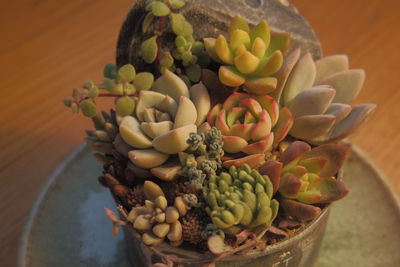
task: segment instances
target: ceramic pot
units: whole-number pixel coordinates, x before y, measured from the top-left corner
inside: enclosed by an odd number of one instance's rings
[[[311,27],[298,12],[295,7],[285,0],[204,0],[200,1],[188,0],[186,5],[181,11],[193,25],[201,25],[201,27],[195,27],[195,37],[207,36],[216,37],[219,33],[227,30],[229,22],[234,15],[239,14],[252,24],[266,19],[269,23],[272,31],[282,31],[291,33],[291,47],[302,47],[304,51],[310,51],[316,60],[322,53],[320,44]],[[269,246],[263,250],[254,250],[243,255],[235,255],[224,258],[215,265],[217,266],[262,266],[285,267],[310,267],[315,265],[317,261],[321,243],[329,215],[329,207],[325,207],[321,214],[303,229],[288,239]],[[141,24],[146,13],[144,0],[135,2],[122,26],[117,44],[116,59],[118,67],[131,62],[139,69],[144,69],[148,68],[138,56],[138,50],[142,41],[152,36],[141,33]],[[125,227],[124,231],[128,247],[128,252],[132,265],[136,267],[144,267],[160,261],[140,240],[138,235],[133,228]],[[203,254],[180,247],[173,247],[164,243],[155,247],[160,251],[167,254],[175,254],[188,259],[184,266],[202,266],[193,262]]]
[[[241,266],[262,267],[309,267],[316,266],[321,244],[329,216],[329,206],[323,212],[303,229],[291,237],[285,240],[272,245],[267,246],[265,250],[254,250],[242,255],[235,255],[224,258],[216,263],[216,267],[237,267]],[[132,227],[124,227],[124,236],[127,243],[129,259],[133,267],[145,267],[150,266],[154,263],[161,262],[161,259],[153,254],[148,247],[143,244],[138,235]],[[190,262],[205,256],[192,250],[188,250],[183,247],[174,247],[164,242],[160,245],[154,247],[165,254],[175,254],[183,258],[187,258],[188,262],[183,264],[183,266],[200,267],[202,264]]]

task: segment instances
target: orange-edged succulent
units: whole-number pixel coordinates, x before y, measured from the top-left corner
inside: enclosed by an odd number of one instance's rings
[[[284,108],[280,109],[275,99],[267,95],[252,95],[245,93],[234,92],[227,98],[223,104],[218,104],[212,108],[207,117],[207,122],[221,131],[224,144],[223,148],[225,152],[234,154],[240,152],[251,155],[249,159],[260,161],[264,159],[264,153],[271,150],[274,146],[284,139],[291,127],[293,122],[293,116],[288,108]],[[235,161],[239,166],[245,163],[255,166],[251,162],[247,162],[243,161]]]
[[[246,20],[239,16],[235,16],[232,21],[229,30],[229,39],[220,34],[217,38],[204,38],[204,45],[211,58],[215,61],[223,64],[219,69],[219,79],[224,85],[232,87],[244,86],[245,90],[251,93],[258,94],[264,94],[269,93],[275,90],[277,85],[277,79],[271,76],[279,71],[283,63],[283,55],[289,47],[289,34],[285,33],[271,33],[267,21],[261,21],[251,30]]]

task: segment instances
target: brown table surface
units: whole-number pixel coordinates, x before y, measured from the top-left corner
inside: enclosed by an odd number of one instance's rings
[[[111,1],[105,0],[70,0],[66,1],[36,0],[23,0],[3,2],[0,20],[0,86],[1,90],[0,105],[1,109],[0,122],[0,228],[0,266],[15,266],[20,235],[32,204],[51,171],[82,141],[83,129],[90,127],[89,121],[79,116],[73,116],[61,103],[63,98],[69,96],[71,88],[80,86],[85,79],[100,80],[103,63],[114,62],[115,46],[120,26],[132,2],[128,0]],[[367,74],[366,84],[356,103],[373,102],[379,106],[370,120],[350,139],[366,151],[375,162],[388,176],[396,190],[400,192],[400,152],[400,114],[399,110],[400,100],[400,37],[399,30],[400,2],[395,0],[380,1],[376,0],[328,0],[320,1],[292,0],[314,28],[322,43],[325,55],[340,53],[349,54],[351,67],[365,69]]]

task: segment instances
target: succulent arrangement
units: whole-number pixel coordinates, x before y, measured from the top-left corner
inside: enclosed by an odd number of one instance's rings
[[[267,22],[263,20],[252,28],[240,15],[233,18],[227,34],[222,33],[215,38],[206,36],[201,40],[195,40],[193,27],[178,10],[186,4],[180,0],[150,1],[146,7],[147,14],[142,23],[143,34],[149,37],[142,43],[138,52],[146,66],[151,66],[154,71],[138,72],[133,65],[116,66],[108,63],[104,69],[104,79],[99,85],[87,80],[82,89],[73,89],[72,99],[66,99],[63,103],[75,113],[80,113],[92,119],[95,129],[86,131],[88,144],[96,151],[95,156],[104,166],[104,174],[98,180],[110,189],[120,204],[119,208],[123,219],[119,219],[111,210],[106,209],[107,216],[114,222],[114,234],[119,226],[132,227],[144,243],[169,266],[175,262],[185,262],[180,257],[162,254],[156,246],[165,241],[174,247],[196,244],[197,249],[212,251],[198,262],[212,262],[224,256],[271,244],[267,232],[277,228],[285,232],[282,222],[290,220],[293,228],[301,228],[318,216],[327,205],[346,196],[348,190],[338,176],[350,147],[338,142],[356,129],[376,106],[372,104],[353,105],[349,104],[361,90],[365,76],[364,71],[349,69],[347,56],[336,55],[314,60],[309,52],[289,47],[290,35],[271,32]],[[109,112],[99,112],[96,101],[100,97],[114,98],[116,107]]]

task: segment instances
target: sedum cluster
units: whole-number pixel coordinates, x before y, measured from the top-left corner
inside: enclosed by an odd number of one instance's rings
[[[348,154],[349,146],[337,143],[360,125],[376,105],[350,105],[361,89],[365,77],[364,71],[349,69],[347,56],[336,55],[314,60],[310,54],[294,48],[287,56],[289,34],[270,33],[269,25],[264,21],[252,27],[240,16],[234,17],[227,34],[212,38],[205,37],[203,43],[193,39],[193,26],[177,11],[186,4],[180,0],[158,0],[147,2],[147,14],[142,25],[145,40],[141,45],[140,53],[145,62],[156,67],[154,73],[138,71],[130,63],[119,68],[111,64],[105,65],[103,82],[97,85],[88,80],[81,89],[73,89],[72,98],[63,102],[75,113],[80,112],[93,120],[96,129],[87,131],[86,141],[97,151],[96,158],[105,165],[105,176],[114,182],[105,185],[114,191],[122,190],[117,196],[127,212],[127,221],[140,235],[146,245],[153,246],[168,240],[171,245],[180,246],[184,241],[192,244],[207,243],[211,252],[219,254],[229,240],[245,240],[260,241],[272,224],[278,226],[281,220],[294,220],[300,223],[307,222],[317,217],[325,205],[344,197],[348,191],[344,183],[337,179],[337,174]],[[109,97],[115,100],[115,110],[99,113],[95,100],[100,97]],[[201,72],[215,75],[214,81],[202,81]],[[135,201],[130,199],[136,195],[146,198]],[[119,172],[110,172],[117,165]],[[117,220],[116,224],[125,225]]]
[[[212,175],[208,181],[207,186],[202,190],[207,204],[206,210],[215,226],[229,234],[237,234],[245,229],[256,232],[269,227],[276,216],[278,212],[278,203],[275,199],[271,199],[273,194],[273,188],[268,176],[261,175],[257,170],[251,169],[248,165],[244,165],[242,168],[230,167],[229,172],[223,172],[218,175]]]

